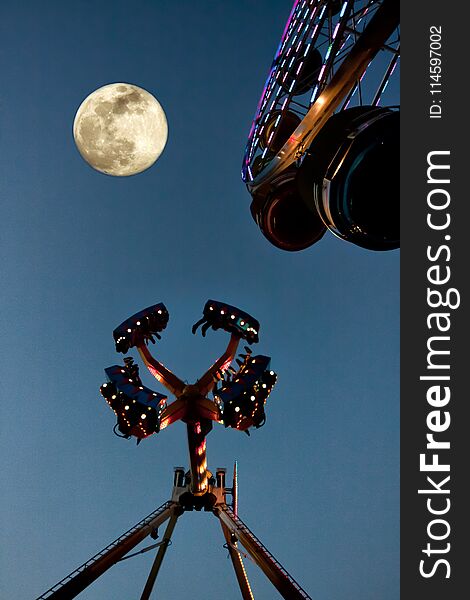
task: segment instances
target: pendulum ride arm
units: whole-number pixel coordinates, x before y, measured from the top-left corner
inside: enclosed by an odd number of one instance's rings
[[[226,350],[223,354],[198,381],[195,386],[198,390],[199,402],[199,410],[201,411],[203,402],[207,402],[214,409],[203,412],[199,412],[198,418],[187,422],[187,430],[191,477],[191,490],[193,494],[198,495],[204,494],[208,489],[206,446],[206,441],[205,437],[212,427],[211,420],[218,420],[218,411],[216,405],[205,398],[214,386],[217,379],[217,374],[226,370],[235,357],[240,339],[238,335],[232,334]]]
[[[220,371],[225,371],[233,360],[234,360],[240,340],[239,336],[232,334],[225,352],[198,381],[197,385],[201,394],[205,396],[211,391],[214,386],[217,379],[217,373]]]
[[[174,512],[169,521],[162,541],[153,564],[143,591],[140,600],[149,600],[152,591],[160,568],[162,563],[174,529],[179,516],[177,512]]]
[[[220,504],[214,509],[214,513],[231,534],[234,534],[247,551],[256,564],[258,565],[281,595],[286,600],[311,600],[311,598],[270,553],[227,504]]]
[[[104,573],[108,569],[121,559],[156,528],[174,515],[174,511],[177,506],[176,502],[168,501],[129,530],[58,583],[35,600],[70,600],[74,598]]]
[[[201,420],[202,421],[191,422],[187,423],[187,433],[190,464],[191,480],[191,492],[196,495],[201,495],[208,491],[207,463],[206,448],[206,435],[210,429],[211,425],[211,421]]]
[[[141,357],[151,374],[175,396],[180,396],[183,391],[185,384],[181,380],[162,364],[152,356],[147,346],[144,343],[137,345],[137,349]]]

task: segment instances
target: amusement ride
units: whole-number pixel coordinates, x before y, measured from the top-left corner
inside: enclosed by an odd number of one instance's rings
[[[399,0],[296,0],[294,4],[279,44],[254,116],[242,164],[242,177],[252,197],[251,213],[264,236],[281,250],[301,251],[319,241],[327,229],[338,237],[370,250],[391,250],[399,247],[399,108],[396,104],[400,50]]]
[[[167,326],[169,315],[163,303],[150,306],[124,321],[113,332],[116,351],[125,354],[132,348],[136,349],[151,374],[175,397],[169,404],[168,397],[143,385],[138,366],[131,357],[125,357],[122,365],[114,365],[106,369],[107,380],[99,390],[116,415],[115,433],[122,438],[136,438],[138,443],[180,420],[186,424],[190,466],[188,471],[180,467],[175,468],[173,492],[170,499],[42,595],[37,600],[66,600],[74,598],[116,563],[131,556],[130,551],[146,537],[158,538],[158,527],[169,521],[162,540],[143,551],[159,548],[140,599],[147,600],[150,596],[178,518],[186,511],[211,511],[219,520],[242,596],[246,600],[254,598],[244,566],[238,543],[242,544],[249,556],[261,569],[284,598],[296,600],[311,598],[263,545],[238,515],[237,471],[235,466],[231,488],[226,486],[226,469],[217,469],[215,475],[207,468],[206,438],[214,422],[248,433],[251,428],[260,428],[265,422],[265,404],[277,379],[275,372],[270,369],[270,356],[254,355],[249,345],[236,359],[239,344],[242,339],[251,345],[259,341],[259,323],[252,316],[226,303],[209,300],[204,307],[203,316],[192,328],[194,334],[200,326],[203,337],[209,328],[225,330],[231,335],[226,350],[194,384],[186,384],[152,355],[148,346]],[[239,369],[231,367],[234,360]]]

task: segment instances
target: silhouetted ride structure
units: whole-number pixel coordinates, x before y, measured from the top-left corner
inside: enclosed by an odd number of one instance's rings
[[[185,383],[156,359],[150,352],[148,344],[155,341],[166,327],[169,319],[168,311],[161,302],[134,314],[113,331],[116,351],[125,354],[132,348],[136,349],[150,372],[175,398],[168,404],[168,397],[143,385],[138,366],[131,357],[125,357],[122,365],[114,365],[106,369],[107,381],[99,390],[117,417],[114,433],[123,438],[136,438],[138,443],[179,420],[186,424],[189,455],[189,470],[179,467],[175,468],[172,494],[170,499],[42,595],[37,600],[68,600],[75,597],[119,561],[158,548],[151,570],[141,595],[141,600],[147,600],[150,596],[178,518],[187,511],[210,511],[218,518],[243,600],[254,599],[242,559],[248,555],[261,569],[284,598],[291,600],[311,598],[263,545],[238,515],[238,488],[236,463],[231,487],[226,487],[226,469],[217,469],[215,475],[207,467],[206,438],[214,422],[248,433],[251,428],[260,428],[265,422],[265,404],[278,376],[270,368],[270,357],[254,354],[249,346],[236,358],[241,339],[250,345],[259,341],[259,323],[250,315],[226,303],[209,300],[204,307],[203,316],[192,328],[194,334],[201,325],[202,336],[210,329],[221,329],[231,334],[226,350],[194,384]],[[168,521],[162,541],[131,554],[133,549],[148,536],[157,539],[159,526]],[[239,543],[245,548],[247,555],[239,549]],[[235,361],[238,370],[230,365]]]
[[[296,0],[286,25],[257,108],[249,135],[242,167],[242,176],[252,197],[251,213],[264,236],[276,247],[289,251],[302,250],[319,241],[327,229],[338,237],[370,250],[389,250],[399,247],[399,107],[389,101],[397,96],[389,85],[400,61],[399,0]]]

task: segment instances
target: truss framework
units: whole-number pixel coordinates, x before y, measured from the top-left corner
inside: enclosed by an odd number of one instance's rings
[[[225,487],[225,469],[217,469],[215,478],[210,474],[208,491],[203,495],[194,495],[191,490],[190,473],[179,467],[175,468],[173,492],[171,498],[150,514],[35,600],[70,600],[76,597],[111,567],[126,558],[130,558],[129,553],[148,536],[156,538],[158,527],[168,522],[162,541],[151,548],[158,546],[158,550],[139,600],[149,600],[179,517],[187,511],[200,510],[210,511],[218,518],[226,542],[224,546],[228,550],[243,600],[255,600],[243,562],[243,557],[249,556],[260,568],[285,600],[312,600],[308,594],[282,566],[267,549],[237,514],[237,475],[235,466],[232,489]],[[246,554],[239,550],[239,543],[246,550]],[[227,501],[228,493],[232,498],[230,505]]]
[[[377,106],[398,63],[400,54],[399,15],[399,0],[296,0],[288,20],[260,99],[249,135],[242,167],[242,177],[251,192],[260,192],[285,170],[303,156],[331,115],[354,104]],[[317,81],[299,94],[297,89],[303,66],[313,52],[318,52],[322,62]],[[281,127],[288,112],[298,116],[299,123],[279,150],[274,144],[276,129]],[[385,64],[379,68],[373,62],[381,51],[386,57]],[[362,81],[367,72],[367,85]],[[374,94],[363,94],[370,89]]]

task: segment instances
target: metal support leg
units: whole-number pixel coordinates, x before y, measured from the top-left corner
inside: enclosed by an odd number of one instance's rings
[[[229,553],[231,559],[240,589],[243,600],[254,600],[254,598],[241,556],[232,546],[237,543],[231,540],[231,533],[221,520],[221,525],[224,536],[226,540]]]
[[[174,513],[171,517],[167,526],[162,543],[158,551],[151,569],[140,600],[149,600],[152,591],[160,568],[162,563],[174,529],[179,516],[178,514]]]
[[[238,540],[280,593],[285,600],[313,600],[269,552],[237,515],[237,475],[235,467],[232,492],[233,508],[226,503],[225,470],[220,468],[217,473],[217,485],[211,486],[207,504],[200,504],[201,496],[193,495],[189,485],[183,485],[184,468],[176,468],[172,499],[161,506],[38,598],[35,600],[72,600],[118,561],[136,555],[125,556],[140,542],[166,521],[169,520],[164,536],[153,564],[140,600],[149,600],[152,591],[177,521],[184,510],[200,509],[204,505],[205,510],[211,510],[219,519],[239,585],[243,600],[254,600],[241,555],[236,546]],[[200,455],[205,461],[205,447],[199,446],[203,450]],[[192,505],[185,496],[193,497]],[[202,429],[198,434],[204,440]],[[146,547],[142,552],[151,549]]]
[[[312,600],[311,598],[270,553],[227,504],[221,504],[214,509],[214,513],[229,531],[234,533],[249,554],[285,600]]]
[[[112,566],[121,559],[156,528],[173,516],[174,509],[177,505],[173,501],[168,501],[121,536],[42,595],[35,600],[70,600],[74,598]]]

